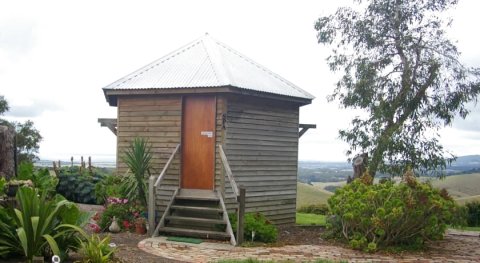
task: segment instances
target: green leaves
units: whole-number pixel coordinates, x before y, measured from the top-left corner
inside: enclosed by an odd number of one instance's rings
[[[146,139],[137,137],[130,145],[130,147],[126,150],[122,159],[128,167],[133,176],[128,175],[124,178],[124,182],[122,184],[123,191],[126,197],[130,200],[139,200],[143,206],[147,207],[147,192],[146,181],[150,174],[152,154],[151,151],[151,147]]]
[[[339,137],[349,144],[350,148],[347,152],[349,157],[361,153],[368,153],[371,158],[368,169],[373,175],[378,171],[395,175],[401,175],[407,165],[416,170],[423,172],[432,171],[441,173],[452,159],[439,142],[438,129],[450,124],[457,115],[464,118],[468,115],[467,103],[476,100],[480,90],[480,69],[464,67],[459,61],[459,52],[456,47],[445,35],[444,27],[449,26],[437,15],[456,4],[457,0],[409,1],[379,0],[381,1],[358,1],[360,8],[347,7],[338,9],[335,14],[319,18],[315,26],[318,42],[332,47],[332,55],[326,60],[332,71],[340,71],[341,76],[332,95],[328,97],[329,101],[337,100],[344,108],[361,109],[367,113],[352,120],[350,128],[340,130]]]
[[[427,240],[438,239],[442,237],[446,229],[447,224],[451,224],[459,210],[454,201],[443,194],[437,189],[426,183],[417,182],[408,184],[404,182],[396,184],[390,181],[381,184],[365,185],[358,179],[336,191],[328,201],[333,218],[327,226],[332,235],[346,240],[353,248],[368,251],[373,251],[380,247],[401,246],[414,243],[420,246]]]
[[[34,189],[23,187],[17,191],[17,198],[19,205],[19,209],[0,209],[0,255],[17,254],[22,254],[26,257],[27,261],[31,261],[34,256],[47,255],[49,250],[58,255],[64,255],[67,249],[71,248],[72,240],[67,238],[72,236],[71,230],[57,227],[63,222],[68,223],[79,224],[79,218],[86,219],[78,210],[74,204],[60,198],[52,200],[47,200],[45,191],[40,194]]]

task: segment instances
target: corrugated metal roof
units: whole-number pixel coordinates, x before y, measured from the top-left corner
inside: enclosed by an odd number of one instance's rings
[[[105,87],[104,90],[154,89],[213,87],[233,86],[238,88],[312,100],[313,96],[295,85],[236,51],[206,34],[206,35],[140,69],[124,77]]]

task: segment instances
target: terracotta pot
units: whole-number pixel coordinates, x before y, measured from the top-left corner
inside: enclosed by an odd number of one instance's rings
[[[138,234],[142,234],[140,235],[146,234],[146,228],[144,224],[135,224],[135,232]]]

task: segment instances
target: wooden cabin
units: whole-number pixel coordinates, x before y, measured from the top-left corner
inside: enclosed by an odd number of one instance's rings
[[[222,43],[206,35],[103,88],[107,102],[118,109],[117,119],[98,119],[103,125],[111,128],[117,134],[117,169],[120,174],[126,172],[127,168],[120,157],[135,137],[147,138],[154,154],[153,166],[156,173],[150,184],[150,204],[154,203],[149,213],[157,226],[156,232],[166,232],[183,235],[181,227],[187,225],[198,225],[199,229],[189,231],[200,236],[216,236],[205,224],[226,224],[226,238],[232,238],[226,211],[235,211],[241,187],[246,189],[245,212],[260,212],[276,224],[291,224],[295,222],[297,186],[298,144],[299,136],[307,129],[316,125],[299,125],[299,107],[310,103],[314,97],[293,84]],[[195,213],[195,207],[211,207],[204,202],[219,206],[217,212],[212,209]],[[209,212],[218,213],[218,217],[199,218]],[[189,207],[194,215],[187,218]]]

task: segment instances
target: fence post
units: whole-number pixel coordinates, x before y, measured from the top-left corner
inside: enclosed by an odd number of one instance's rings
[[[148,235],[152,235],[155,229],[155,217],[156,213],[155,208],[155,185],[154,187],[155,181],[155,177],[150,175],[149,179],[148,188],[148,227],[149,225],[148,231]]]
[[[243,243],[244,235],[244,224],[245,208],[245,204],[246,190],[244,186],[240,184],[239,189],[239,194],[238,201],[239,205],[238,210],[238,214],[237,223],[238,221],[237,228],[237,245],[241,245]]]

